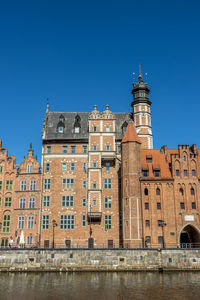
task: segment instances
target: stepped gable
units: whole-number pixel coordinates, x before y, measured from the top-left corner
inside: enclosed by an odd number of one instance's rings
[[[136,132],[135,127],[134,129],[133,123],[129,123],[128,125],[125,133],[122,140],[122,143],[131,142],[136,142],[142,144],[142,143]]]

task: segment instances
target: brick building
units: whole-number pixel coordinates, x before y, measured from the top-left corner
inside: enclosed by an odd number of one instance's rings
[[[33,156],[33,151],[31,147],[26,158],[17,171],[14,158],[9,158],[6,152],[0,149],[0,196],[2,200],[0,220],[2,224],[1,235],[1,247],[7,246],[9,235],[14,235],[14,245],[17,245],[23,228],[26,246],[55,247],[126,247],[130,248],[151,247],[200,247],[200,173],[200,150],[195,146],[181,145],[176,149],[167,149],[166,145],[159,149],[153,149],[153,141],[151,123],[151,104],[148,84],[144,83],[140,72],[138,82],[133,84],[133,90],[132,113],[113,113],[107,105],[103,112],[98,111],[95,104],[93,111],[89,113],[50,112],[48,104],[43,124],[41,173],[40,165]],[[12,200],[4,200],[10,197]]]

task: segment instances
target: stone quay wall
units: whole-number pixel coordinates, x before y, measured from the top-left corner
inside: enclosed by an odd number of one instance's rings
[[[96,249],[94,250],[88,249],[21,249],[0,249],[0,272],[9,272],[22,271],[26,272],[31,271],[61,271],[65,272],[72,271],[177,271],[195,270],[200,271],[200,249],[120,249]]]

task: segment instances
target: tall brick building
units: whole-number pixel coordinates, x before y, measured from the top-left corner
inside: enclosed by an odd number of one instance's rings
[[[2,225],[1,234],[1,246],[6,247],[8,243],[8,235],[14,235],[14,245],[17,245],[22,231],[24,232],[26,246],[55,247],[126,247],[130,248],[151,247],[195,247],[200,246],[200,207],[199,203],[200,195],[200,150],[195,146],[181,145],[176,149],[167,149],[166,145],[159,149],[153,149],[153,143],[151,123],[151,104],[148,84],[143,81],[140,72],[138,82],[133,84],[133,90],[132,113],[115,113],[110,110],[108,104],[103,112],[99,112],[96,105],[91,113],[50,112],[48,104],[43,124],[41,173],[39,164],[33,156],[33,149],[29,149],[27,157],[21,165],[17,167],[13,157],[9,166],[7,153],[0,146],[0,184],[1,210],[0,221]],[[12,181],[9,191],[6,189],[8,180]],[[7,207],[8,192],[12,200]],[[6,165],[1,169],[2,164]]]

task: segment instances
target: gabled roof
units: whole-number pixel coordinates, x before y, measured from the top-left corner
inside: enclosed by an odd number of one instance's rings
[[[141,144],[142,143],[136,132],[135,127],[134,129],[133,123],[129,123],[126,130],[122,140],[122,143],[131,142],[136,142]]]

